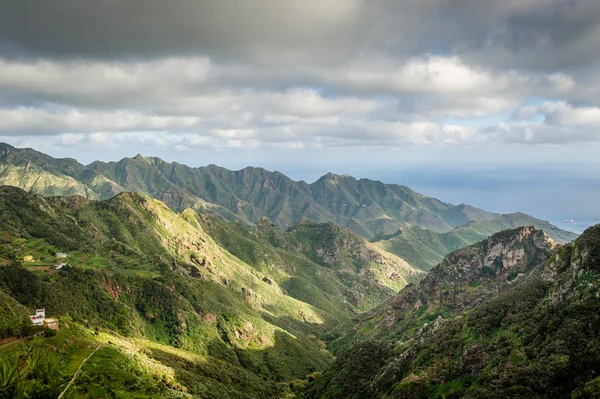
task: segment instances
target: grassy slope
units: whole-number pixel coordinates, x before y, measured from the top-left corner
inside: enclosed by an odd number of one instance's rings
[[[70,315],[75,321],[99,328],[180,348],[185,351],[217,359],[253,374],[267,385],[299,377],[322,368],[330,360],[316,336],[345,318],[335,302],[326,298],[322,309],[287,295],[274,276],[256,270],[217,245],[201,228],[194,212],[188,211],[178,216],[158,202],[138,195],[123,194],[108,202],[90,202],[78,197],[43,199],[6,186],[0,190],[1,236],[0,255],[18,264],[1,266],[0,289],[30,309],[43,306],[51,316]],[[54,252],[69,252],[68,262],[75,265],[49,275],[38,265],[54,263]],[[19,267],[19,259],[31,254],[35,261]],[[293,277],[279,276],[282,284]],[[271,285],[264,281],[265,276],[272,280]]]
[[[31,323],[27,315],[33,314],[24,306],[9,295],[0,290],[0,338],[17,335],[22,332],[24,326],[28,327]]]
[[[52,368],[39,367],[35,368],[25,367],[21,379],[21,386],[27,386],[25,393],[10,389],[0,391],[0,398],[56,397],[63,389],[85,359],[92,354],[65,397],[70,398],[80,397],[95,398],[109,397],[130,398],[154,398],[158,397],[187,398],[195,397],[211,399],[232,398],[278,398],[289,397],[290,391],[286,384],[266,379],[241,365],[209,355],[197,353],[143,339],[127,338],[111,332],[98,332],[66,318],[61,318],[62,330],[54,337],[43,337],[0,348],[0,368],[20,363],[29,365],[28,361],[20,360],[30,352],[29,359],[36,357],[55,362],[58,367]],[[13,380],[13,386],[20,386]],[[6,381],[0,377],[0,382]]]

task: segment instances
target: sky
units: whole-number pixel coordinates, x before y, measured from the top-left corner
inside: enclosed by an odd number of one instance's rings
[[[0,141],[86,162],[116,160],[139,153],[196,166],[212,163],[234,169],[250,165],[281,171],[295,178],[310,181],[327,172],[347,173],[407,185],[450,202],[464,202],[501,212],[522,210],[555,222],[577,218],[588,223],[599,222],[600,156],[600,1],[594,0],[223,0],[24,0],[0,2]]]

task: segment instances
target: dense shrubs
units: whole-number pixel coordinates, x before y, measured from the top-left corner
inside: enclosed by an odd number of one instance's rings
[[[307,398],[368,398],[386,397],[398,399],[453,398],[490,399],[519,398],[564,398],[583,399],[600,398],[600,275],[596,272],[600,266],[600,225],[589,230],[573,244],[561,248],[558,253],[549,264],[555,275],[548,268],[543,275],[541,267],[534,271],[520,284],[484,302],[460,317],[443,321],[434,331],[421,334],[415,339],[395,346],[391,352],[382,355],[375,346],[382,347],[381,341],[371,341],[373,357],[355,356],[368,344],[362,343],[351,346],[320,379],[308,388]],[[344,384],[349,381],[353,393],[347,392]]]

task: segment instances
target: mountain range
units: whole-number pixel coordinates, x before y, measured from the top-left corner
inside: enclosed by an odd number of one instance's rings
[[[70,397],[291,398],[551,398],[555,397],[594,398],[598,394],[600,362],[600,308],[598,270],[600,263],[600,226],[591,227],[573,242],[562,246],[534,226],[505,230],[477,243],[452,252],[426,274],[343,226],[304,219],[285,232],[264,217],[253,227],[189,209],[176,213],[159,201],[142,194],[125,192],[103,201],[88,200],[80,196],[43,197],[14,187],[1,187],[0,192],[0,365],[0,398],[57,397],[74,375],[77,381],[69,387]],[[61,329],[20,343],[18,336],[42,332],[27,317],[40,307],[60,321]]]
[[[409,262],[413,266],[427,271],[451,251],[476,242],[496,232],[509,228],[532,225],[542,229],[558,242],[570,242],[577,234],[562,230],[546,222],[521,213],[500,215],[463,204],[453,205],[420,194],[407,187],[328,173],[311,184],[301,181],[294,181],[280,173],[253,167],[232,171],[213,165],[195,168],[140,155],[115,162],[94,162],[86,166],[70,158],[56,159],[31,149],[19,149],[6,144],[0,144],[0,184],[15,186],[30,192],[47,196],[79,195],[91,200],[108,199],[123,191],[142,193],[159,200],[176,212],[189,208],[248,225],[255,225],[265,216],[279,229],[284,230],[294,227],[305,217],[319,223],[331,222],[350,229]]]
[[[600,392],[600,279],[600,226],[590,227],[580,237],[522,213],[499,215],[465,205],[450,205],[400,186],[329,173],[310,185],[255,167],[232,172],[215,166],[196,168],[139,156],[114,163],[97,162],[84,166],[71,159],[55,159],[30,149],[17,149],[3,144],[0,150],[0,255],[0,398],[58,397],[66,388],[67,397],[286,399],[387,398],[596,398]],[[28,316],[41,307],[61,324],[58,332],[33,326]]]

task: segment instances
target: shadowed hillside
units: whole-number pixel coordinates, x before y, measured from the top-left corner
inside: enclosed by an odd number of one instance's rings
[[[543,233],[531,227],[503,232],[479,243],[450,254],[417,285],[411,285],[383,305],[356,318],[352,324],[332,335],[339,355],[331,368],[311,385],[304,397],[309,398],[540,398],[594,398],[599,394],[600,362],[599,278],[600,256],[600,226],[595,226],[583,233],[575,242],[559,247]]]

